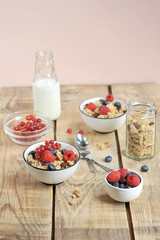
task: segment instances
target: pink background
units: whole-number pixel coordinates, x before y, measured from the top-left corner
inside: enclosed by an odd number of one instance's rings
[[[14,86],[31,85],[34,73],[34,67],[35,51],[43,49],[48,49],[53,51],[57,75],[61,84],[93,84],[104,83],[109,84],[113,83],[136,82],[160,82],[160,0],[12,0],[0,0],[0,87],[5,86]]]

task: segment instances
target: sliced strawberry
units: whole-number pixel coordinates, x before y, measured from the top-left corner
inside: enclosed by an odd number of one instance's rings
[[[69,160],[70,161],[75,160],[75,153],[71,150],[67,150],[63,155],[63,159],[64,161],[68,161]]]
[[[94,103],[90,102],[86,107],[92,111],[94,111],[97,107]]]
[[[47,150],[46,150],[43,157],[43,161],[47,163],[54,162],[55,160],[55,156],[53,155],[51,151]]]
[[[107,101],[111,102],[115,99],[114,98],[112,94],[108,94],[106,98]]]
[[[99,114],[100,115],[107,115],[108,113],[109,111],[110,113],[110,109],[108,107],[104,106],[100,109]]]

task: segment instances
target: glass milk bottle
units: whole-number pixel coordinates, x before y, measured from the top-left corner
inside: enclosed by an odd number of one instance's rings
[[[126,124],[127,122],[126,131],[127,135],[126,136],[126,154],[127,156],[136,160],[140,160],[149,159],[153,158],[155,154],[155,147],[156,125],[156,119],[157,111],[154,104],[151,100],[135,98],[130,101],[127,113],[127,119]]]
[[[37,51],[35,57],[36,57],[35,66],[35,75],[32,84],[33,96],[34,106],[34,110],[35,112],[39,112],[48,116],[53,120],[55,120],[60,116],[61,112],[60,88],[60,84],[56,77],[53,59],[53,55],[51,51],[43,50],[45,51]]]

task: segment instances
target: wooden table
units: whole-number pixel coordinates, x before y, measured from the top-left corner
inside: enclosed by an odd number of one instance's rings
[[[16,144],[10,140],[3,130],[3,118],[8,114],[20,110],[32,110],[33,103],[31,87],[20,87],[2,88],[0,94],[0,127],[1,131],[0,146],[0,239],[19,240],[27,240],[31,239],[42,240],[49,240],[53,239],[60,240],[96,240],[100,239],[113,240],[160,240],[160,142],[160,125],[159,112],[157,117],[156,155],[154,159],[140,162],[131,159],[125,156],[125,124],[116,132],[108,134],[98,134],[87,127],[82,120],[79,111],[79,104],[85,99],[98,96],[106,96],[110,91],[115,96],[122,99],[127,102],[133,97],[141,96],[149,98],[155,102],[157,109],[160,109],[160,85],[155,83],[147,84],[125,84],[109,86],[105,85],[75,85],[61,86],[62,114],[58,121],[54,122],[51,131],[41,140],[48,140],[52,138],[56,140],[67,142],[74,145],[74,139],[79,130],[83,129],[90,144],[90,150],[94,159],[100,163],[115,169],[121,167],[135,170],[139,172],[142,165],[146,164],[150,167],[147,173],[141,173],[144,179],[144,186],[143,191],[139,198],[128,203],[120,203],[113,200],[106,194],[104,178],[107,172],[97,167],[98,173],[90,173],[88,167],[86,160],[81,160],[78,168],[74,175],[68,180],[57,186],[47,186],[34,179],[27,171],[24,164],[22,154],[25,147]],[[81,197],[72,200],[72,194],[75,189],[81,189],[82,193]],[[106,142],[110,142],[111,146],[104,145],[104,150],[98,150],[97,144]],[[111,163],[105,163],[104,159],[106,155],[111,155],[113,159]],[[72,134],[67,134],[66,130],[70,127],[73,129]],[[71,200],[75,201],[73,205],[68,204]]]

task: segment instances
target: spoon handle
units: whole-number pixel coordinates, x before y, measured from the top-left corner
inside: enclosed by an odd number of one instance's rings
[[[97,171],[97,170],[92,162],[92,160],[91,162],[89,158],[87,161],[88,163],[89,169],[91,173],[96,173]]]
[[[113,170],[109,168],[102,165],[90,158],[88,158],[88,160],[100,167],[106,171],[109,172],[113,171]]]

